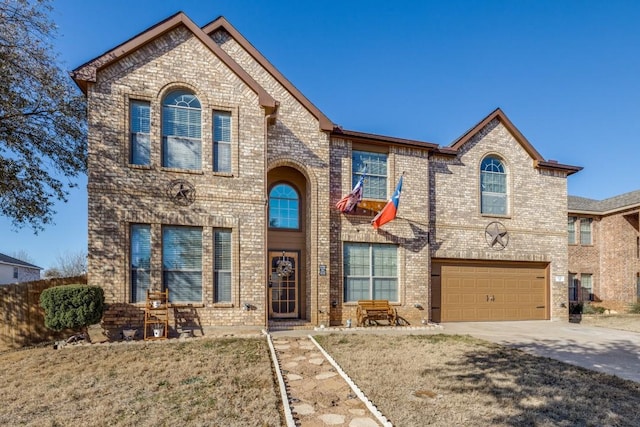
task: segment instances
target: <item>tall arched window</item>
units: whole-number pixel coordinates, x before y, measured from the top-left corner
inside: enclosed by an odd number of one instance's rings
[[[300,229],[300,223],[299,196],[296,190],[290,185],[282,183],[274,186],[269,193],[269,228]]]
[[[168,93],[163,102],[162,134],[163,138],[162,157],[162,167],[196,170],[201,169],[201,154],[202,150],[201,137],[201,106],[197,96],[185,90],[178,90]]]
[[[504,164],[500,159],[494,156],[486,156],[481,163],[481,174],[480,178],[481,194],[481,213],[486,214],[507,215],[508,211],[507,184],[507,176]]]

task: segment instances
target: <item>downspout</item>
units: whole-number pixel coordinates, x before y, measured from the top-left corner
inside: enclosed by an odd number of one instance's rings
[[[268,126],[276,124],[280,103],[276,100],[275,105],[270,113],[265,114],[264,121],[264,133],[263,156],[263,185],[264,207],[263,217],[264,219],[263,233],[264,251],[265,249],[263,264],[265,268],[264,295],[264,320],[265,330],[269,332],[269,285],[270,275],[268,259],[268,184]]]

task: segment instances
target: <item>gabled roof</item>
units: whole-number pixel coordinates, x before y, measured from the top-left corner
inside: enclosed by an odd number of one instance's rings
[[[4,264],[23,267],[41,270],[42,268],[29,263],[9,256],[4,254],[0,253],[0,264]]]
[[[640,190],[634,191],[602,200],[597,200],[575,196],[568,196],[568,211],[575,213],[592,213],[600,215],[607,215],[618,211],[640,207]]]
[[[82,65],[71,72],[71,76],[86,95],[88,82],[95,82],[97,71],[117,61],[179,26],[184,26],[224,63],[246,84],[258,95],[260,104],[270,113],[277,108],[277,101],[218,45],[181,11],[151,27],[123,43]]]
[[[535,167],[543,169],[557,170],[566,172],[568,176],[581,170],[582,167],[560,164],[554,161],[546,161],[542,156],[508,118],[499,107],[481,121],[466,132],[448,147],[442,148],[439,152],[446,155],[457,155],[460,149],[488,124],[495,119],[501,122],[506,129],[510,132],[532,159]]]
[[[434,150],[438,148],[437,144],[422,141],[399,138],[375,134],[346,130],[339,127],[335,127],[332,132],[331,135],[336,137],[347,138],[354,140],[372,143],[392,144],[405,146],[409,146],[423,149]]]
[[[328,131],[332,131],[335,126],[331,120],[308,99],[279,71],[239,32],[223,17],[221,16],[203,27],[201,31],[209,35],[222,28],[230,34],[236,42],[268,72],[299,102],[318,120],[322,130]]]

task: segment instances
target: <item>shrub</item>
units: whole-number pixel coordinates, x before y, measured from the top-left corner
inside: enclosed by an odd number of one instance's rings
[[[631,303],[629,306],[628,312],[632,314],[640,314],[640,302],[635,302],[637,303]]]
[[[604,307],[598,306],[594,306],[590,303],[586,303],[583,307],[582,312],[584,314],[603,314],[607,309]]]
[[[40,297],[40,305],[45,311],[45,327],[58,331],[65,329],[83,329],[91,325],[99,322],[103,314],[104,308],[104,291],[100,287],[76,284],[53,287],[44,290]]]

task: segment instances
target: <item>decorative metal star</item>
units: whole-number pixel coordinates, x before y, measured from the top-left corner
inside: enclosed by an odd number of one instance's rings
[[[509,238],[508,232],[503,224],[499,222],[492,222],[486,227],[485,231],[486,239],[490,247],[499,250],[505,249],[508,244]]]
[[[189,205],[195,201],[195,188],[192,184],[185,180],[173,180],[169,185],[167,189],[167,193],[174,203],[180,205],[185,206]]]

